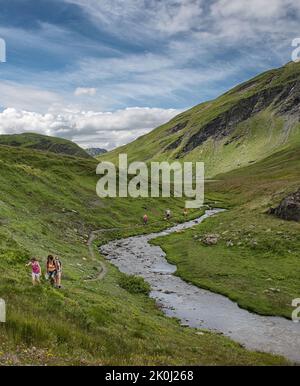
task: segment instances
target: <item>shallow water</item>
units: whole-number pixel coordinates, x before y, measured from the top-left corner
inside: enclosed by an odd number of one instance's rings
[[[300,324],[278,317],[263,317],[239,308],[237,304],[225,297],[197,287],[187,283],[180,278],[173,275],[177,270],[176,266],[172,265],[167,262],[165,254],[160,247],[150,245],[149,241],[153,239],[190,228],[223,210],[217,209],[207,211],[198,219],[177,225],[167,230],[157,233],[113,241],[99,248],[101,253],[122,272],[143,277],[151,286],[151,297],[155,299],[167,316],[179,318],[184,325],[196,328],[207,329],[222,333],[249,349],[282,355],[291,360],[300,363]]]

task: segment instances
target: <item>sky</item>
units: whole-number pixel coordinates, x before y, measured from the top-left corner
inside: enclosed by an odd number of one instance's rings
[[[293,39],[300,37],[300,0],[84,0],[0,0],[0,38],[6,41],[6,62],[0,63],[0,134],[32,132],[61,137],[72,140],[84,147],[99,147],[110,149],[127,143],[166,122],[179,113],[201,102],[212,99],[238,84],[266,70],[283,65],[291,60]]]

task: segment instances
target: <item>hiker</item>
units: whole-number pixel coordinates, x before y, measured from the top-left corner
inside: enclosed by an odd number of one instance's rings
[[[184,213],[183,211],[184,214],[185,219],[188,215],[188,209],[186,208],[184,208]]]
[[[27,268],[29,266],[31,266],[32,270],[32,283],[35,287],[36,284],[40,284],[41,270],[40,264],[39,263],[36,258],[32,258],[30,262],[27,265],[26,263]]]
[[[171,217],[171,212],[168,208],[165,213],[166,219],[167,220],[169,220]]]
[[[47,259],[46,270],[46,279],[49,280],[52,285],[54,284],[56,279],[55,278],[57,273],[57,269],[55,260],[53,256],[51,255],[49,255]]]
[[[62,264],[58,256],[55,257],[56,273],[55,280],[55,284],[57,288],[61,288],[61,284],[62,268]]]
[[[143,217],[144,226],[145,225],[147,225],[148,221],[148,217],[146,213]]]

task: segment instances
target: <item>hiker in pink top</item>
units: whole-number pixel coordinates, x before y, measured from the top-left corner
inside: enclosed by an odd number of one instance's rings
[[[144,225],[147,225],[148,223],[148,217],[146,213],[143,217],[143,221]]]
[[[39,263],[36,258],[32,258],[31,261],[25,266],[31,266],[32,270],[32,283],[33,285],[40,284],[41,270],[40,264]]]

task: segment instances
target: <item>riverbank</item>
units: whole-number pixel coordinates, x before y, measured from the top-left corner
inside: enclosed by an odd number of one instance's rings
[[[300,354],[299,350],[300,342],[299,326],[287,320],[280,318],[262,317],[241,309],[235,303],[224,297],[199,288],[185,282],[173,274],[176,272],[176,266],[170,264],[166,261],[164,252],[157,246],[151,246],[148,242],[158,237],[162,237],[188,229],[193,227],[209,217],[216,215],[221,210],[211,210],[197,220],[178,225],[160,233],[134,237],[112,242],[101,247],[100,250],[121,272],[141,276],[151,285],[152,290],[151,294],[165,314],[180,319],[183,325],[220,332],[251,349],[283,355],[293,361],[300,362]]]

